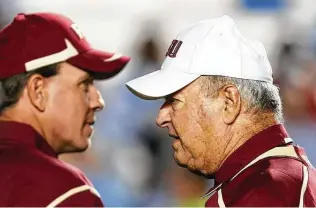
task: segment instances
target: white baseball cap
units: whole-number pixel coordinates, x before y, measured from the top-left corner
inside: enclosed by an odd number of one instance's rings
[[[160,69],[154,72],[127,82],[126,85],[132,92],[141,98],[146,99],[158,99],[164,97],[177,91],[188,85],[202,75],[217,75],[238,78],[256,80],[271,83],[273,82],[271,66],[267,57],[266,50],[261,42],[243,36],[239,31],[233,19],[226,15],[221,17],[207,20],[199,22],[183,30],[172,42],[166,54],[166,57]]]

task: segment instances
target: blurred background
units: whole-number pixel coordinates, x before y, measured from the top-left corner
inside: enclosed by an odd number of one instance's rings
[[[16,13],[46,11],[62,13],[72,18],[79,26],[92,45],[98,48],[131,56],[132,60],[125,70],[112,80],[97,83],[106,103],[106,108],[98,115],[92,147],[85,153],[66,155],[61,156],[62,159],[82,169],[93,182],[107,206],[204,206],[204,199],[199,197],[212,187],[213,181],[204,179],[178,167],[173,160],[171,142],[166,131],[158,129],[155,124],[155,117],[163,101],[144,101],[132,95],[124,86],[125,82],[141,75],[149,73],[159,68],[167,48],[171,41],[180,30],[197,21],[221,16],[227,14],[234,18],[243,34],[261,40],[265,46],[274,71],[275,84],[280,86],[284,107],[285,125],[290,135],[300,146],[304,147],[312,164],[316,165],[316,8],[315,0],[53,0],[0,0],[0,24],[1,28],[10,22]]]

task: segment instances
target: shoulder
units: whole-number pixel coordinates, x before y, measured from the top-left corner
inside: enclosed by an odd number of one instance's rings
[[[302,163],[294,159],[288,158],[272,158],[268,159],[265,159],[252,166],[249,171],[252,172],[248,176],[240,185],[241,193],[239,201],[243,203],[250,203],[257,206],[297,206],[299,201],[302,184]]]
[[[254,183],[254,187],[264,189],[268,189],[272,192],[276,192],[280,190],[289,190],[287,191],[290,195],[290,192],[295,192],[299,193],[302,185],[302,167],[303,167],[302,163],[294,159],[288,158],[272,158],[268,159],[265,159],[261,161],[254,165],[254,171],[245,181],[245,183],[250,183],[248,182]]]
[[[11,203],[15,206],[44,206],[56,200],[61,202],[64,201],[68,202],[69,206],[72,206],[71,202],[75,201],[83,206],[93,206],[96,201],[100,201],[98,192],[93,188],[92,184],[82,171],[75,167],[62,161],[57,158],[51,157],[37,151],[33,152],[23,151],[12,157],[11,162],[6,164],[8,172],[2,174],[10,174],[12,182],[11,185]],[[79,195],[82,197],[77,197]]]
[[[77,168],[58,159],[59,158],[49,156],[41,152],[37,151],[32,151],[22,150],[22,151],[9,154],[15,154],[15,156],[11,156],[6,165],[8,171],[12,172],[12,175],[22,180],[33,180],[34,184],[47,184],[72,187],[71,186],[84,184],[91,185],[91,183],[82,171]],[[19,176],[23,175],[23,177]]]
[[[302,180],[302,171],[303,163],[295,159],[289,158],[283,157],[285,158],[275,158],[265,159],[259,162],[253,167],[257,168],[257,174],[252,175],[254,178],[258,177],[264,179],[265,179],[266,182],[270,182],[279,184],[279,185],[287,187],[288,186],[297,184],[301,184]]]

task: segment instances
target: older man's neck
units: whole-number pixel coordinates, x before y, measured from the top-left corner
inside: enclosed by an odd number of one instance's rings
[[[257,134],[266,129],[274,125],[279,124],[279,123],[275,118],[275,116],[271,113],[261,113],[263,114],[249,117],[245,117],[241,119],[233,125],[228,133],[229,136],[226,138],[230,138],[225,149],[224,155],[224,159],[222,163],[226,160],[226,158],[230,155],[235,151],[247,141]]]

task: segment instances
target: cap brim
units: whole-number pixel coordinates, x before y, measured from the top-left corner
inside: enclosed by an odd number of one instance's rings
[[[181,89],[197,79],[200,75],[185,73],[185,72],[166,70],[159,70],[154,72],[127,82],[126,85],[129,90],[137,96],[143,99],[149,100],[153,100],[162,98],[175,92]]]
[[[118,55],[118,54],[109,53],[99,50],[91,49],[87,51],[79,54],[67,60],[67,62],[85,70],[89,72],[97,79],[107,79],[112,77],[118,74],[126,65],[130,60],[131,58],[127,56]]]

